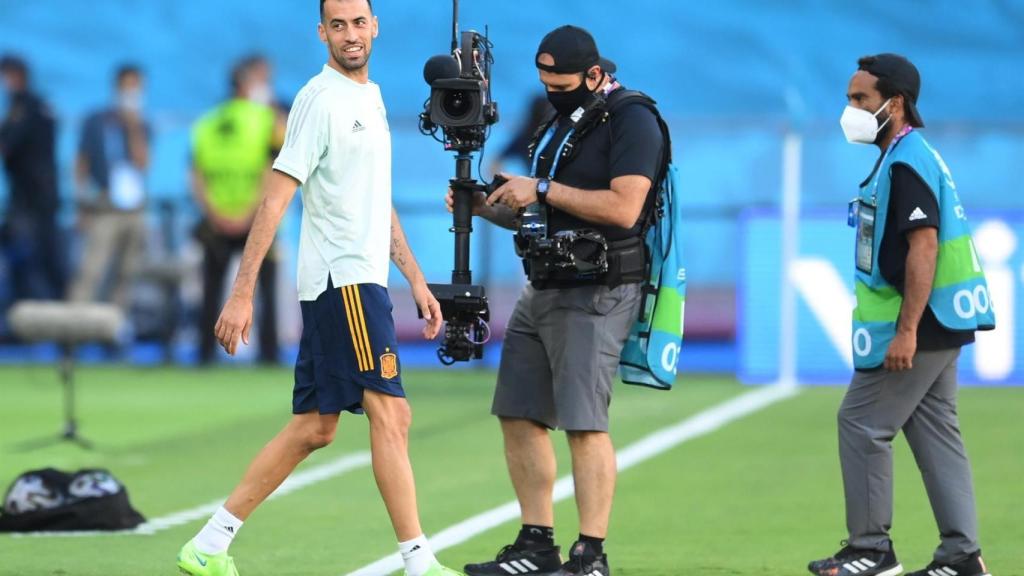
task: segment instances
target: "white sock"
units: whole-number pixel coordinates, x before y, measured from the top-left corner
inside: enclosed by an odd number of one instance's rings
[[[244,522],[237,518],[221,506],[214,514],[194,539],[196,549],[205,554],[218,554],[226,551]]]
[[[437,561],[431,549],[428,541],[424,534],[411,540],[399,543],[399,550],[403,559],[407,576],[423,576]]]

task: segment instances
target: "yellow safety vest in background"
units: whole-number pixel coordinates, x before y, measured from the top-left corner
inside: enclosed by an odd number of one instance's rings
[[[252,214],[261,198],[263,177],[271,161],[275,115],[271,107],[242,99],[234,99],[201,117],[192,130],[193,159],[194,165],[206,182],[207,202],[211,210],[221,217],[238,218]]]

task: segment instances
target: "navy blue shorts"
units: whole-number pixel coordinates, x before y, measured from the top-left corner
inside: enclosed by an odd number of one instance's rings
[[[315,301],[301,301],[303,328],[295,371],[295,383],[293,395],[293,413],[298,414],[316,410],[321,414],[337,414],[343,411],[362,413],[363,390],[368,389],[393,396],[406,397],[402,386],[391,302],[386,288],[375,284],[362,284],[335,288],[330,279],[327,288]]]

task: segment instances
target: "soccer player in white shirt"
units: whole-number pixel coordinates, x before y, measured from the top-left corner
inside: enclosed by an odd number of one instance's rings
[[[410,283],[414,299],[425,319],[424,338],[434,339],[442,324],[440,306],[431,293],[409,247],[391,203],[391,158],[390,135],[378,85],[369,81],[367,66],[378,25],[370,0],[321,0],[319,35],[330,51],[326,66],[300,92],[290,113],[284,147],[275,163],[248,238],[235,284],[216,326],[216,337],[229,354],[235,354],[239,339],[247,344],[253,314],[252,299],[259,268],[297,187],[301,186],[304,208],[299,247],[298,288],[304,326],[295,373],[292,420],[260,452],[228,499],[196,536],[179,552],[178,567],[185,573],[200,576],[237,576],[237,571],[227,549],[244,521],[309,454],[333,441],[340,411],[364,412],[369,417],[373,472],[394,528],[408,576],[441,576],[459,574],[438,564],[421,529],[407,444],[411,413],[404,396],[387,291],[388,255]]]

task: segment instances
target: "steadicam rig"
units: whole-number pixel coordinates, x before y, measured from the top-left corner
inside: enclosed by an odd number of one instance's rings
[[[431,94],[420,117],[420,131],[443,143],[446,150],[456,151],[456,176],[449,181],[453,194],[453,227],[449,230],[455,234],[454,261],[451,284],[429,284],[430,289],[439,302],[446,321],[444,340],[438,351],[438,357],[444,365],[482,358],[484,345],[490,337],[488,304],[484,286],[473,285],[469,261],[473,195],[479,191],[488,191],[487,187],[472,177],[472,152],[482,152],[490,128],[498,119],[497,104],[491,99],[490,76],[493,60],[489,38],[474,31],[458,32],[458,0],[453,0],[453,24],[451,54],[434,56],[428,60],[424,68],[424,78],[431,88]]]

